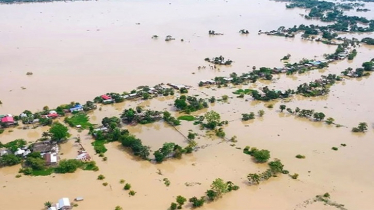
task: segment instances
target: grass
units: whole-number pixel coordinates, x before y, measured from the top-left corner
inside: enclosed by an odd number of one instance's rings
[[[77,127],[75,126],[80,125],[82,129],[86,129],[92,125],[89,121],[89,117],[84,113],[78,113],[76,114],[75,114],[71,117],[69,117],[65,118],[65,122],[69,124],[72,127]]]
[[[48,169],[40,170],[33,170],[31,174],[33,176],[46,176],[50,175],[54,172],[54,168],[46,168]]]
[[[195,117],[190,115],[184,115],[186,116],[182,116],[178,117],[178,120],[190,121],[194,121],[195,119]]]
[[[243,89],[245,90],[241,89],[239,89],[234,92],[232,93],[235,94],[239,95],[242,94],[250,94],[254,91],[250,89]]]

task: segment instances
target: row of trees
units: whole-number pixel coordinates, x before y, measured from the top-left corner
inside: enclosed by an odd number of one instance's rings
[[[206,191],[205,196],[201,196],[200,198],[194,197],[190,198],[189,201],[192,205],[195,208],[203,206],[206,201],[214,201],[220,198],[225,194],[229,192],[238,190],[240,188],[232,182],[230,181],[225,182],[222,178],[216,178],[212,183],[209,190]],[[178,209],[181,209],[187,200],[187,199],[182,196],[178,195],[180,196],[177,196],[176,201],[178,203],[172,202],[170,208],[172,210]]]

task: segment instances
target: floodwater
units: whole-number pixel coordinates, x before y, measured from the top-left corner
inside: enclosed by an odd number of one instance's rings
[[[239,190],[226,194],[222,199],[205,205],[202,209],[333,209],[320,203],[306,204],[317,195],[329,192],[333,201],[344,205],[348,209],[372,209],[374,192],[373,141],[374,133],[372,127],[374,120],[372,108],[374,99],[371,95],[374,82],[374,76],[358,79],[347,79],[334,85],[328,96],[314,98],[294,97],[288,102],[276,101],[268,103],[253,102],[248,95],[242,100],[231,93],[239,88],[259,88],[265,86],[282,90],[295,87],[301,83],[308,82],[330,73],[338,74],[348,67],[355,68],[373,57],[373,47],[359,46],[357,57],[352,61],[335,62],[328,68],[290,76],[283,75],[275,76],[274,82],[260,81],[254,84],[223,88],[198,88],[198,80],[228,75],[232,72],[248,72],[255,66],[273,67],[282,65],[279,59],[290,52],[292,63],[302,58],[311,58],[335,51],[335,47],[299,39],[288,39],[257,34],[257,30],[271,30],[283,25],[287,27],[299,24],[320,23],[304,20],[300,15],[304,10],[286,10],[283,3],[263,0],[245,1],[131,1],[112,1],[69,2],[11,5],[0,5],[0,36],[1,40],[0,85],[0,113],[18,113],[26,109],[33,111],[40,109],[45,105],[52,107],[72,101],[84,102],[106,92],[118,92],[127,91],[141,85],[152,85],[163,82],[182,83],[194,86],[188,94],[206,98],[213,95],[219,98],[223,95],[231,96],[227,102],[216,102],[207,109],[191,114],[200,116],[211,109],[221,113],[221,119],[231,121],[224,129],[228,138],[237,136],[238,143],[226,142],[212,137],[191,122],[183,122],[177,129],[186,136],[190,130],[198,133],[197,142],[201,148],[192,154],[184,155],[181,160],[168,160],[160,165],[136,159],[118,143],[107,144],[107,162],[95,154],[91,145],[92,139],[86,131],[80,132],[70,128],[72,138],[61,146],[61,158],[75,158],[79,147],[73,140],[79,135],[83,146],[93,157],[100,169],[98,172],[78,171],[74,174],[54,175],[46,177],[15,177],[20,166],[0,168],[0,194],[7,199],[0,199],[0,205],[12,210],[42,209],[45,201],[55,202],[62,197],[85,197],[84,201],[78,203],[80,209],[113,209],[118,205],[126,209],[167,209],[179,194],[187,198],[203,195],[213,180],[220,177],[241,186]],[[241,151],[246,145],[271,151],[271,158],[279,158],[290,173],[299,173],[299,178],[295,181],[285,174],[256,186],[249,186],[246,180],[247,174],[267,170],[266,164],[257,164]],[[187,145],[185,138],[173,128],[161,122],[148,125],[124,126],[154,151],[161,147],[164,142],[174,142],[183,146]],[[92,123],[99,124],[104,117],[119,116],[125,108],[140,106],[154,110],[173,110],[172,105],[177,95],[144,101],[139,100],[103,106],[88,115]],[[339,128],[280,112],[278,106],[283,103],[291,108],[312,109],[323,112],[344,126]],[[7,129],[0,137],[2,144],[22,137],[29,142],[37,140],[49,128],[41,127],[33,129],[13,128],[11,132]],[[223,67],[218,71],[207,69],[197,70],[197,66],[208,65],[203,58],[222,55],[235,61],[231,67]],[[247,122],[240,121],[242,113],[256,112],[262,109],[266,115]],[[370,125],[367,134],[353,134],[349,131],[360,122],[366,122]],[[119,182],[123,178],[138,193],[131,198]],[[223,36],[208,37],[208,30],[224,33]],[[237,32],[243,28],[250,30],[250,35],[241,35]],[[165,42],[164,37],[169,34],[175,37],[175,41]],[[172,184],[168,187],[164,186],[163,178],[168,178]],[[295,159],[296,154],[306,155],[306,159]],[[157,41],[150,38],[153,34],[161,36]],[[102,173],[106,178],[102,181],[96,179]],[[25,76],[28,71],[34,72],[33,76]],[[267,104],[274,104],[274,108],[268,109]],[[339,151],[333,151],[331,147],[338,147]],[[102,182],[108,182],[108,186],[104,187]],[[194,187],[185,185],[194,182]]]

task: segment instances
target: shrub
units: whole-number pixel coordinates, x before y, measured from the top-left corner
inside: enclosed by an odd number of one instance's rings
[[[332,150],[337,151],[339,149],[336,147],[332,147]]]
[[[124,178],[123,180],[122,178],[120,181],[120,184],[124,184],[125,182]]]
[[[101,184],[104,186],[107,186],[108,184],[109,183],[105,182]]]
[[[305,159],[305,156],[299,154],[295,156],[297,157],[295,158],[301,159]]]
[[[131,189],[131,185],[128,183],[126,183],[124,187],[124,190],[128,190]]]
[[[270,157],[270,151],[266,150],[257,150],[257,151],[253,153],[253,157],[255,158],[256,162],[263,163],[268,161]]]
[[[105,178],[105,176],[101,174],[100,174],[97,179],[100,180],[104,180]]]
[[[292,180],[293,179],[297,179],[299,175],[300,174],[294,173],[295,174],[291,175]]]
[[[168,178],[164,178],[163,180],[165,185],[168,186],[170,186],[170,180],[169,182]]]
[[[76,171],[77,169],[78,168],[82,166],[84,164],[80,161],[75,159],[72,159],[68,160],[61,160],[55,170],[58,173],[72,173]]]
[[[258,114],[261,118],[265,113],[265,111],[263,110],[259,110],[258,113]]]
[[[170,206],[170,210],[176,210],[177,208],[177,204],[173,202],[172,202]]]
[[[222,98],[223,101],[227,101],[228,100],[228,96],[227,95],[223,95]]]
[[[191,202],[193,207],[199,207],[203,206],[204,202],[205,204],[205,200],[204,196],[199,199],[197,197],[193,197],[189,199],[189,202]]]
[[[116,205],[115,210],[123,210],[123,208],[119,206],[117,206]]]
[[[130,196],[133,196],[137,193],[135,191],[131,190],[129,193]]]
[[[347,145],[345,144],[341,144],[341,146],[345,147]]]

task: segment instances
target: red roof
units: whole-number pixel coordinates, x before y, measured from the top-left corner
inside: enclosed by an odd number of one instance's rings
[[[111,97],[107,95],[103,95],[101,96],[103,100],[107,100],[112,98]]]
[[[14,123],[14,121],[13,117],[7,116],[1,119],[2,124],[3,123]]]
[[[56,117],[60,116],[56,113],[52,113],[47,115],[49,117]]]

